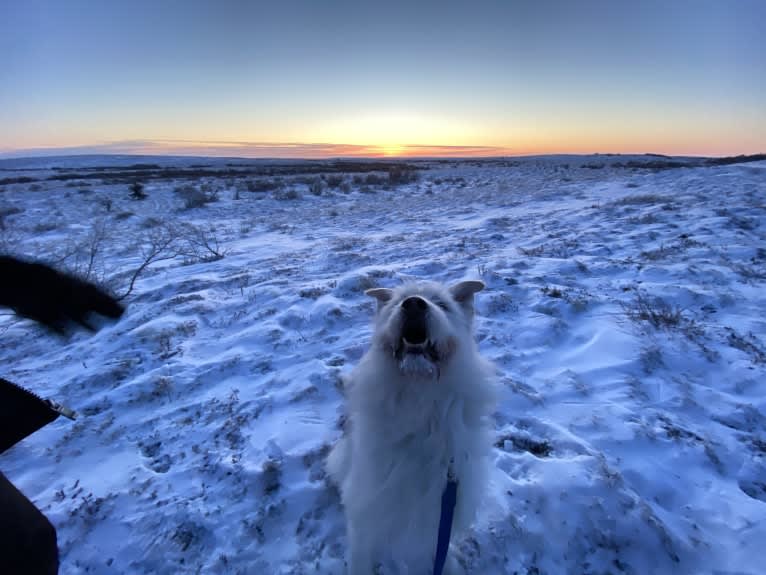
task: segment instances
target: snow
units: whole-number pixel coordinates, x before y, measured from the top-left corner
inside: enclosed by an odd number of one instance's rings
[[[96,256],[95,274],[122,293],[152,231],[169,222],[212,227],[225,257],[204,262],[181,256],[151,265],[137,281],[122,321],[62,339],[9,315],[0,316],[2,375],[78,411],[76,423],[60,419],[0,456],[0,467],[49,517],[58,529],[63,573],[342,573],[345,534],[338,494],[326,482],[321,460],[339,433],[342,404],[339,380],[365,352],[375,304],[363,290],[421,277],[447,282],[480,277],[488,288],[477,296],[477,337],[482,353],[494,362],[504,391],[496,416],[496,471],[480,521],[456,551],[469,573],[750,573],[762,572],[766,518],[766,162],[662,169],[636,166],[650,157],[561,156],[501,160],[416,162],[421,179],[401,186],[353,185],[348,193],[327,187],[319,197],[310,193],[304,175],[280,175],[297,194],[243,191],[244,176],[204,177],[219,193],[218,201],[188,211],[173,190],[182,181],[146,180],[147,201],[130,201],[126,184],[104,178],[49,180],[57,173],[141,164],[226,166],[224,160],[98,157],[0,161],[0,247],[82,270],[83,259],[69,247],[85,245],[100,222],[107,231]],[[314,162],[317,173],[331,163]]]

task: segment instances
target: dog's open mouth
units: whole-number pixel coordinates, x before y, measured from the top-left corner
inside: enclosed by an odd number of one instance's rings
[[[406,339],[402,338],[397,355],[401,358],[407,355],[420,355],[434,362],[436,362],[439,358],[435,344],[427,340],[420,343],[413,343]]]
[[[426,315],[422,313],[412,313],[402,315],[398,338],[392,342],[393,357],[402,373],[413,378],[431,380],[439,378],[441,364],[443,359],[442,354],[442,347],[430,337],[429,328]]]
[[[417,338],[414,334],[408,333],[400,338],[394,350],[394,357],[402,373],[416,379],[438,380],[440,372],[440,357],[436,345],[427,338]]]
[[[402,330],[402,333],[395,350],[396,357],[401,360],[408,356],[420,356],[434,363],[438,362],[439,356],[436,345],[427,337],[427,333],[424,326],[416,324],[405,325]]]
[[[409,345],[416,346],[424,344],[427,342],[427,333],[424,322],[415,321],[411,322],[405,322],[402,331],[401,341]]]

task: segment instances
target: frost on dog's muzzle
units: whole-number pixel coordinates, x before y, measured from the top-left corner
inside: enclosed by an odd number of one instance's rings
[[[434,343],[427,339],[419,343],[414,343],[402,336],[393,351],[394,356],[397,360],[401,361],[411,356],[416,357],[421,357],[435,363],[440,360],[440,356],[437,347]]]
[[[397,359],[399,368],[404,375],[415,376],[427,379],[438,379],[440,372],[438,362],[437,364],[438,357],[430,353],[426,350],[414,349],[408,346],[404,351],[394,355]]]
[[[437,345],[429,339],[425,326],[410,327],[405,323],[402,330],[401,336],[393,350],[393,355],[403,373],[410,375],[418,375],[430,378],[439,377],[439,364],[442,358]]]

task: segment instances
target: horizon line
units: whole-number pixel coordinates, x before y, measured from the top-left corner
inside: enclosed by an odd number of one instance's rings
[[[563,147],[558,150],[552,147],[546,150],[517,150],[503,146],[403,144],[397,145],[311,143],[293,142],[265,142],[198,140],[161,140],[139,139],[107,142],[85,145],[0,149],[0,159],[14,159],[61,156],[112,155],[202,157],[257,159],[301,159],[305,160],[324,159],[392,159],[487,158],[570,155],[576,156],[599,155],[648,155],[686,157],[719,157],[758,154],[763,152],[744,151],[717,153],[654,151],[576,151]]]

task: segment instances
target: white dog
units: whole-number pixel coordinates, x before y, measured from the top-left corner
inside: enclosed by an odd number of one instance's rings
[[[449,288],[433,283],[411,283],[395,289],[376,288],[365,292],[379,301],[372,346],[346,381],[348,420],[347,431],[331,452],[326,465],[331,479],[339,486],[347,520],[349,575],[370,575],[380,568],[386,573],[429,575],[433,570],[443,493],[449,477],[458,481],[452,539],[472,522],[487,481],[491,442],[489,418],[495,403],[492,366],[478,354],[472,335],[473,295],[485,286],[480,281],[463,281]],[[455,572],[458,563],[451,558],[444,573]]]

